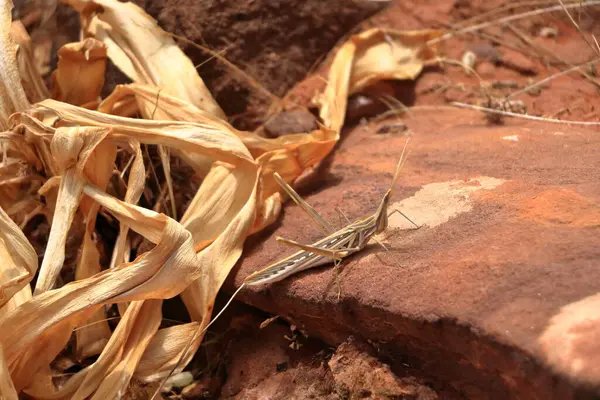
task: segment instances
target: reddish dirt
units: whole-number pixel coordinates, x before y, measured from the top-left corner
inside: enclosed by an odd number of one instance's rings
[[[375,357],[376,349],[366,343],[350,338],[336,349],[325,344],[317,339],[306,336],[296,328],[279,318],[263,328],[259,328],[265,318],[255,313],[250,314],[247,307],[238,307],[234,310],[228,310],[228,316],[218,322],[220,334],[209,339],[205,345],[205,356],[197,365],[213,373],[203,373],[204,377],[180,390],[179,398],[188,399],[210,398],[248,400],[270,399],[275,400],[298,399],[322,399],[333,400],[356,399],[379,400],[400,398],[417,400],[452,399],[459,398],[455,392],[438,388],[434,391],[423,378],[412,376],[397,377],[387,364]]]

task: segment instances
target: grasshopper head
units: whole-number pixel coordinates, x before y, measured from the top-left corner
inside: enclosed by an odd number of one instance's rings
[[[380,233],[386,230],[388,225],[388,213],[387,211],[391,194],[391,189],[389,189],[384,196],[377,211],[375,215],[376,220],[375,223],[376,228],[374,233]]]

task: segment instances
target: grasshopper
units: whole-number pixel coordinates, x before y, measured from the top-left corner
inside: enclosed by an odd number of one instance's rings
[[[387,215],[388,207],[393,188],[397,181],[399,173],[406,160],[404,155],[408,140],[405,144],[400,160],[397,165],[391,186],[384,195],[376,212],[366,218],[356,221],[337,231],[307,203],[275,172],[274,176],[276,180],[289,196],[314,219],[328,236],[312,244],[303,244],[277,236],[276,240],[283,245],[299,249],[299,251],[259,271],[253,273],[245,279],[243,285],[252,286],[276,282],[284,279],[291,275],[307,269],[324,265],[332,262],[339,263],[342,259],[363,249],[371,239],[377,240],[373,236],[384,231],[388,228],[388,217],[397,212],[418,228],[420,227],[398,209]],[[382,243],[378,243],[386,249]]]
[[[376,240],[386,251],[390,251],[373,236],[387,229],[389,216],[398,212],[418,229],[420,227],[399,210],[395,210],[388,214],[389,201],[400,172],[406,160],[404,154],[408,143],[407,139],[403,148],[400,159],[397,165],[391,185],[384,195],[375,213],[361,220],[356,221],[337,231],[313,208],[301,198],[295,190],[290,186],[275,171],[274,176],[277,182],[292,199],[297,204],[315,220],[327,236],[311,245],[302,244],[288,239],[277,237],[276,240],[283,245],[300,249],[299,251],[248,276],[230,298],[221,311],[200,331],[195,332],[177,363],[156,390],[152,398],[156,397],[168,378],[177,368],[197,336],[202,334],[216,321],[242,289],[247,286],[256,286],[281,281],[289,276],[304,270],[324,265],[333,262],[337,266],[342,259],[363,249],[371,239]]]

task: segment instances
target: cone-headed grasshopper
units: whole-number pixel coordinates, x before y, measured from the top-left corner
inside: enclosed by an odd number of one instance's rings
[[[405,161],[404,154],[408,141],[407,140],[397,166],[391,186],[384,195],[376,212],[367,218],[353,222],[341,229],[336,231],[275,172],[274,177],[290,197],[314,219],[328,236],[310,245],[303,244],[279,237],[275,238],[280,244],[300,249],[300,251],[248,276],[244,281],[244,285],[260,285],[280,281],[293,274],[311,268],[327,264],[333,261],[337,262],[346,257],[363,249],[373,236],[386,230],[388,223],[388,207],[393,188],[397,181],[399,173]],[[419,227],[405,215],[398,210],[395,210],[391,213],[398,212],[414,225]]]

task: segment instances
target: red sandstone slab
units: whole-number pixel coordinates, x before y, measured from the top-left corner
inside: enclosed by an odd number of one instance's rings
[[[509,120],[505,126],[487,126],[481,114],[461,111],[419,111],[404,119],[409,129],[411,153],[391,202],[424,227],[411,231],[399,217],[390,219],[390,229],[381,238],[401,265],[375,243],[345,261],[340,275],[341,296],[338,300],[333,267],[322,267],[307,271],[278,283],[240,293],[240,299],[272,313],[284,315],[302,328],[332,344],[340,344],[350,334],[370,341],[394,361],[395,371],[417,369],[473,398],[567,398],[577,395],[590,395],[600,387],[600,325],[598,301],[600,289],[600,176],[600,133],[597,129]],[[337,206],[352,220],[373,212],[388,186],[406,136],[402,134],[375,134],[386,122],[358,127],[344,134],[344,139],[331,160],[331,168],[320,171],[316,180],[298,192],[335,226],[340,225]],[[294,252],[274,242],[274,234],[309,244],[322,236],[302,209],[289,204],[276,227],[247,241],[246,256],[234,276],[237,287],[246,275]]]

